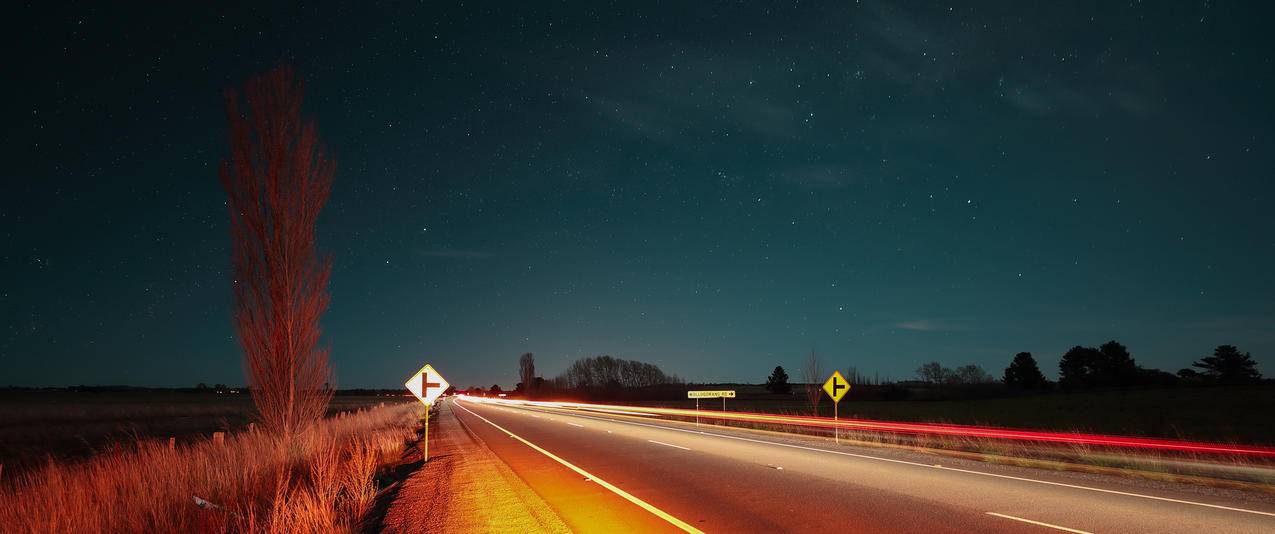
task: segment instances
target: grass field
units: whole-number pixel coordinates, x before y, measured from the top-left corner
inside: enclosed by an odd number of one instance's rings
[[[1275,445],[1275,425],[1271,425],[1271,414],[1275,413],[1275,386],[1199,387],[1119,390],[1078,393],[1059,393],[977,400],[891,401],[867,401],[843,400],[839,408],[840,417],[900,421],[956,423],[1032,429],[1087,432],[1237,443]],[[739,386],[739,398],[727,400],[728,410],[810,414],[809,405],[795,395],[790,400],[762,394],[757,386]],[[694,401],[683,399],[678,401],[646,402],[636,404],[686,408],[694,408]],[[720,399],[701,400],[701,409],[721,409]],[[820,415],[832,416],[832,405],[826,398],[819,406]]]
[[[1275,444],[1275,425],[1271,425],[1271,414],[1275,412],[1275,387],[1214,387],[1210,388],[1178,388],[1039,395],[1022,397],[963,401],[890,401],[842,403],[841,413],[853,417],[913,421],[928,421],[1088,432],[1259,444]]]
[[[50,458],[58,461],[77,460],[135,444],[139,440],[176,438],[180,444],[205,439],[214,431],[240,431],[252,421],[254,407],[248,394],[187,393],[177,392],[83,392],[61,391],[0,392],[0,462],[6,476],[43,463]],[[406,397],[334,396],[328,411],[329,415],[378,405],[404,402]]]

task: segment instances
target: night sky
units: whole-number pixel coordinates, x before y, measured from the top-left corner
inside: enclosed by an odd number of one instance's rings
[[[0,194],[0,385],[244,383],[232,322],[228,218],[216,169],[227,148],[222,91],[283,61],[308,80],[308,107],[339,165],[330,203],[319,223],[320,246],[333,254],[332,305],[323,323],[340,387],[394,387],[427,361],[457,385],[514,386],[519,353],[534,352],[540,373],[550,378],[578,357],[601,354],[648,361],[691,380],[760,382],[779,363],[795,377],[812,346],[830,367],[902,379],[926,361],[981,365],[997,377],[1016,351],[1032,351],[1051,378],[1065,349],[1119,339],[1142,365],[1175,371],[1226,342],[1252,352],[1265,374],[1275,374],[1275,46],[1267,3],[1198,2],[980,3],[977,7],[847,2],[788,4],[471,2],[351,9],[197,11],[167,6],[130,10],[11,6],[2,147],[7,164]]]

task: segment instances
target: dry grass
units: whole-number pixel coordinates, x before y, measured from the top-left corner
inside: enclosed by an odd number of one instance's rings
[[[78,464],[54,463],[17,475],[0,489],[0,527],[6,532],[343,532],[355,531],[377,492],[375,476],[380,466],[395,460],[412,435],[423,408],[418,405],[397,405],[363,411],[344,417],[326,419],[288,444],[262,432],[246,432],[229,436],[221,447],[207,441],[169,449],[165,442],[143,441],[128,449],[100,455]],[[206,501],[205,506],[196,505],[196,497]]]
[[[58,462],[78,461],[122,447],[131,449],[137,440],[175,438],[181,444],[207,439],[208,434],[215,431],[238,432],[256,420],[255,408],[248,394],[208,394],[173,392],[0,392],[0,460],[6,473],[14,474],[40,467],[52,456]],[[329,405],[328,416],[375,406],[403,403],[403,398],[355,395],[337,395]]]

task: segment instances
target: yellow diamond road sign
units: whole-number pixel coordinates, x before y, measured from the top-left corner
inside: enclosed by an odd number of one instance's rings
[[[433,403],[451,385],[427,363],[421,370],[414,374],[406,381],[405,385],[419,400],[428,405]]]
[[[824,383],[823,388],[828,395],[833,399],[834,403],[839,403],[840,399],[849,391],[850,385],[838,371],[834,371],[827,381]]]

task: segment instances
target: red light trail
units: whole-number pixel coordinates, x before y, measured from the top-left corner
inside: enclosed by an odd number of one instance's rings
[[[743,412],[701,411],[684,409],[562,402],[513,400],[468,397],[468,399],[484,402],[525,405],[551,409],[561,409],[619,414],[641,417],[680,417],[751,423],[786,425],[815,428],[867,431],[914,435],[988,439],[1058,444],[1082,445],[1188,453],[1275,458],[1275,448],[1258,446],[1083,433],[1030,430],[954,424],[897,422],[862,419],[834,419],[826,417]]]

